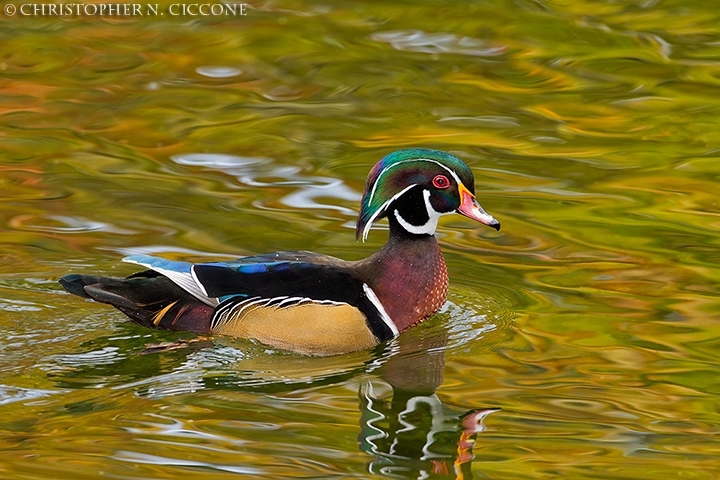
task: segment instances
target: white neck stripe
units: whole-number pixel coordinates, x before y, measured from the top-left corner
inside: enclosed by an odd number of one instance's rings
[[[370,193],[369,202],[370,204],[373,198],[380,179],[386,172],[392,168],[397,166],[403,163],[412,162],[417,162],[424,161],[434,163],[440,166],[448,172],[454,179],[459,186],[462,183],[456,173],[441,163],[437,161],[429,159],[421,158],[414,158],[398,162],[385,168],[378,176],[372,189]]]
[[[376,308],[378,311],[382,320],[386,325],[392,332],[393,336],[397,336],[399,332],[396,326],[392,320],[389,316],[378,298],[372,289],[367,284],[363,283],[363,289],[367,297],[370,301]]]

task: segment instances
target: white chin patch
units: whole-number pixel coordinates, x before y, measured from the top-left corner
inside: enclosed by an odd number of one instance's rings
[[[438,224],[439,217],[444,214],[434,210],[430,202],[430,192],[424,189],[423,193],[424,201],[429,219],[424,225],[412,225],[403,218],[397,209],[393,212],[396,219],[401,226],[409,233],[420,235],[434,235]]]

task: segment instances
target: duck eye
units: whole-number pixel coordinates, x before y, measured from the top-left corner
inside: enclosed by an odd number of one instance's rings
[[[444,189],[449,187],[450,186],[450,182],[448,178],[446,176],[442,175],[438,175],[433,178],[433,182],[434,187],[441,189]]]

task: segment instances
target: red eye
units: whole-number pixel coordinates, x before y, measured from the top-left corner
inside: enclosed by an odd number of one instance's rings
[[[450,182],[448,178],[446,176],[442,175],[438,175],[433,178],[433,184],[436,188],[440,189],[444,189],[449,187],[450,186]]]

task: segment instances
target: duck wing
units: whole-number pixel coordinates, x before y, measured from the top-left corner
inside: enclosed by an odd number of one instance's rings
[[[126,261],[142,265],[167,278],[198,300],[215,309],[208,328],[209,332],[256,339],[273,346],[313,354],[329,354],[366,348],[395,336],[398,332],[371,288],[351,271],[352,264],[335,258],[309,252],[292,251],[271,253],[224,262],[192,264],[143,255],[128,257]],[[148,275],[144,272],[137,275]]]

